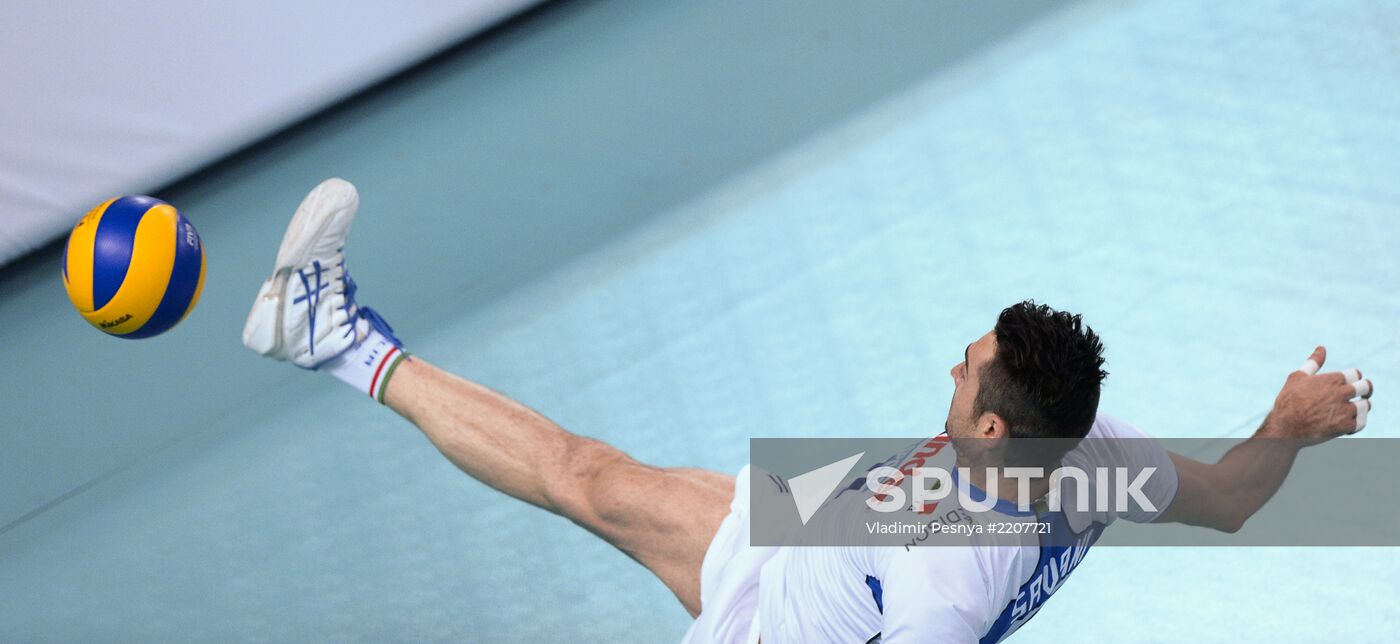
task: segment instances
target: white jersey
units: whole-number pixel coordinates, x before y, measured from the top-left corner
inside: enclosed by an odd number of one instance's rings
[[[1000,522],[1053,522],[1059,524],[1055,534],[1073,534],[1073,538],[1041,543],[1042,537],[1027,535],[1019,546],[1009,545],[1003,536],[994,546],[970,536],[969,546],[895,547],[782,547],[763,565],[758,586],[757,625],[763,644],[826,642],[879,642],[883,644],[918,642],[998,643],[1030,619],[1071,574],[1106,526],[1118,518],[1147,523],[1171,503],[1177,488],[1176,471],[1165,450],[1150,440],[1117,441],[1087,440],[1065,457],[1063,465],[1074,465],[1091,472],[1098,467],[1126,467],[1131,472],[1157,468],[1140,490],[1158,511],[1149,512],[1135,506],[1123,512],[1077,512],[1078,504],[1066,497],[1059,511],[1020,512],[1012,502],[1000,501],[993,511],[979,515]],[[1092,438],[1147,438],[1140,430],[1120,420],[1099,415],[1087,437]],[[927,460],[928,465],[953,469],[954,450],[949,446]],[[957,494],[942,500],[937,513],[958,513]],[[1091,483],[1085,494],[1104,494]],[[852,487],[864,485],[864,474]]]

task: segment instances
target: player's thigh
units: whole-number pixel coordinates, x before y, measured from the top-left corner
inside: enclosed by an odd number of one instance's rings
[[[700,570],[706,552],[721,523],[728,514],[734,491],[734,477],[692,468],[664,468],[649,466],[625,457],[612,463],[589,482],[588,507],[570,517],[646,566],[672,591],[693,616],[700,611]]]

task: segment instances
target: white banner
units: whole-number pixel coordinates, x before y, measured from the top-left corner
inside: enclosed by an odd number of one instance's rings
[[[539,0],[407,0],[376,2],[242,0],[233,2],[51,0],[1,3],[0,90],[0,265],[66,232],[87,209],[112,196],[150,191],[312,113],[488,27]]]

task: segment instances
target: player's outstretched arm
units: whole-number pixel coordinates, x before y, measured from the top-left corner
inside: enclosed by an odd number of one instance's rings
[[[1359,370],[1351,369],[1339,372],[1317,373],[1326,358],[1325,348],[1319,346],[1302,368],[1290,374],[1263,424],[1250,439],[1233,448],[1217,463],[1209,465],[1175,453],[1170,455],[1178,471],[1179,487],[1173,503],[1157,518],[1156,522],[1177,522],[1231,532],[1238,531],[1280,488],[1301,449],[1343,435],[1356,433],[1365,426],[1366,413],[1370,410],[1371,382],[1361,378]]]

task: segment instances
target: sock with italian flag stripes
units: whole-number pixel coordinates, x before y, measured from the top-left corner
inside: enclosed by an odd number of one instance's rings
[[[391,336],[387,337],[372,326],[369,334],[356,345],[320,367],[319,370],[325,371],[365,393],[382,404],[387,385],[395,370],[408,356]]]

